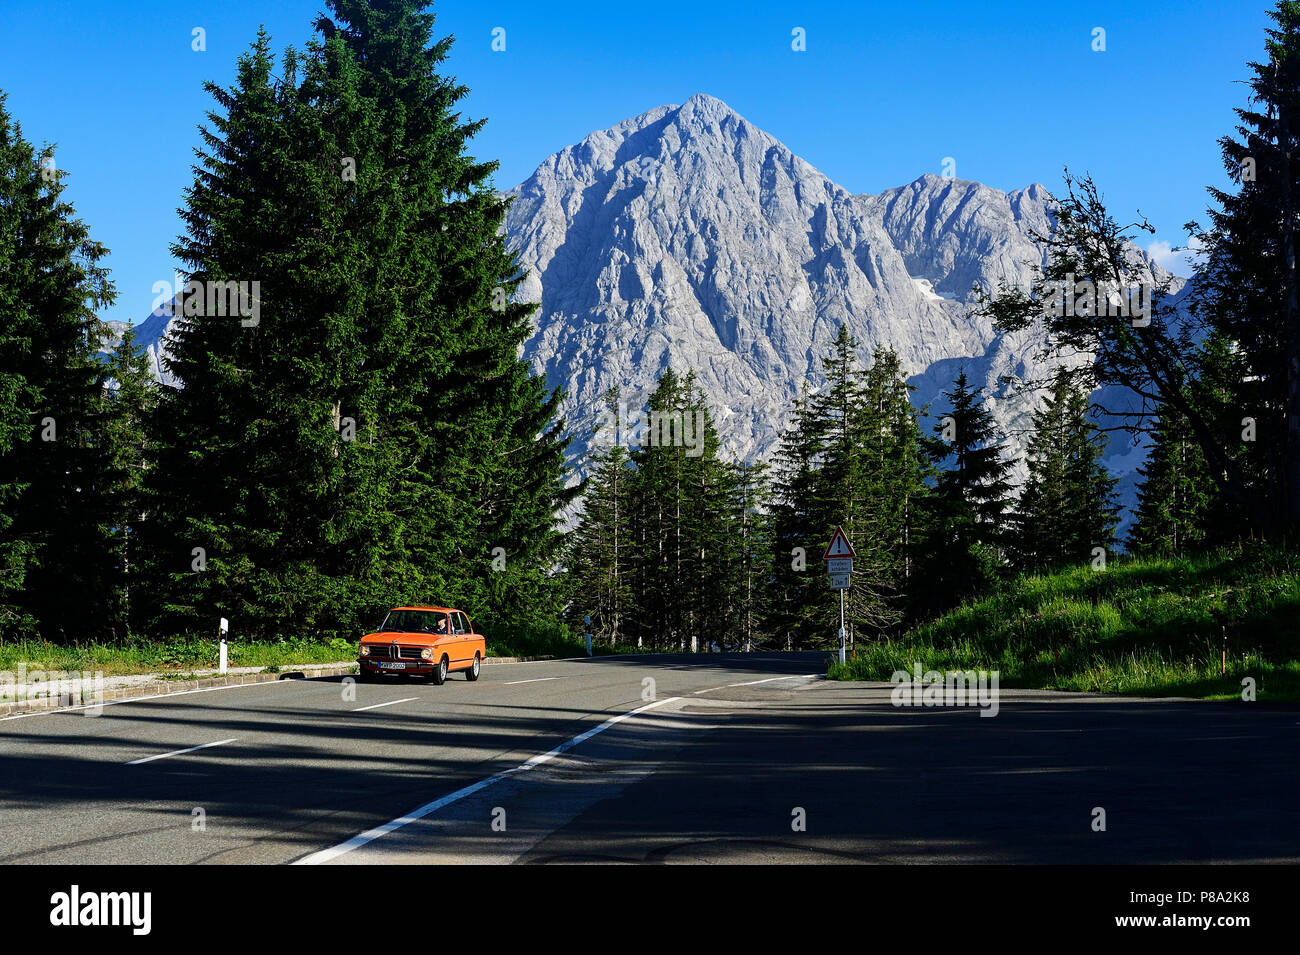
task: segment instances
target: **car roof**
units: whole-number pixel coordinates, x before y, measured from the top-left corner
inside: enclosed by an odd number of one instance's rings
[[[391,608],[390,613],[393,610],[407,610],[426,611],[449,612],[460,612],[452,608],[436,606],[403,606],[399,607]]]

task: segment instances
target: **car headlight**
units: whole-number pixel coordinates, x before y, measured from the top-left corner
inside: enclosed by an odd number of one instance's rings
[[[364,657],[369,655],[369,646],[362,644],[360,645],[359,654],[360,656]]]
[[[432,648],[426,648],[421,651],[421,658],[425,660],[431,659],[433,655],[433,651]]]

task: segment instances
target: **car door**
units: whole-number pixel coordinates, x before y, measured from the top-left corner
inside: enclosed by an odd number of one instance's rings
[[[472,659],[472,652],[469,648],[468,628],[466,624],[466,619],[460,611],[453,611],[451,615],[454,638],[454,660],[458,663],[464,663]]]

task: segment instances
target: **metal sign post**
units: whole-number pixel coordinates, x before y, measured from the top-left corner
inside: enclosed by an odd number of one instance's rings
[[[840,649],[839,660],[842,665],[846,660],[845,592],[851,587],[852,564],[856,553],[841,527],[837,526],[823,556],[826,565],[829,588],[840,592],[840,625],[839,629]]]
[[[840,589],[840,625],[839,632],[840,642],[839,661],[842,665],[846,663],[846,639],[845,616],[845,592],[847,588]]]

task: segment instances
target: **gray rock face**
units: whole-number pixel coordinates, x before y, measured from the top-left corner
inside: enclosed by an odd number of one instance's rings
[[[162,384],[169,386],[179,385],[179,380],[169,373],[164,363],[167,354],[169,335],[174,327],[171,315],[158,310],[149,315],[145,320],[133,326],[135,346],[145,354],[154,377]],[[110,351],[117,348],[129,326],[120,322],[107,322],[112,335],[104,342],[104,348]]]
[[[568,393],[563,411],[576,437],[574,452],[579,465],[605,389],[617,384],[635,405],[665,368],[694,369],[712,402],[725,449],[740,458],[771,457],[788,422],[799,387],[824,385],[820,361],[842,323],[860,340],[864,359],[878,342],[894,346],[915,386],[914,402],[943,414],[943,392],[961,369],[986,390],[994,417],[1012,436],[1018,458],[1036,395],[1008,392],[1000,377],[1045,378],[1055,364],[1040,328],[1000,337],[988,321],[971,315],[974,283],[991,289],[1000,281],[1027,286],[1045,256],[1031,234],[1051,231],[1053,199],[1040,183],[1007,194],[978,183],[930,175],[875,196],[851,194],[715,98],[698,94],[680,106],[660,106],[552,155],[517,189],[505,228],[528,276],[516,297],[542,305],[523,353],[537,372]],[[1110,456],[1123,476],[1141,461],[1121,438]],[[1131,499],[1131,479],[1122,490]]]
[[[1031,235],[1051,230],[1052,198],[1040,183],[1007,194],[975,182],[929,175],[874,196],[851,194],[722,102],[701,93],[679,106],[659,106],[550,156],[516,189],[504,229],[527,275],[515,298],[541,304],[522,355],[551,385],[567,392],[562,411],[575,438],[570,457],[580,471],[606,388],[619,385],[633,414],[665,368],[694,369],[711,402],[725,450],[738,458],[773,457],[801,386],[822,387],[821,361],[842,323],[860,340],[864,359],[878,342],[894,346],[915,386],[914,403],[944,414],[943,392],[963,367],[972,381],[986,388],[990,410],[1011,437],[1018,458],[1036,395],[1008,391],[1000,377],[1042,378],[1055,366],[1040,328],[1000,337],[988,321],[971,315],[974,283],[990,289],[1000,281],[1027,285],[1043,252]],[[161,380],[169,319],[155,313],[137,328],[137,341],[151,356]],[[1144,455],[1118,437],[1108,457],[1128,503],[1133,499],[1132,472]],[[1168,275],[1147,261],[1158,279]]]

